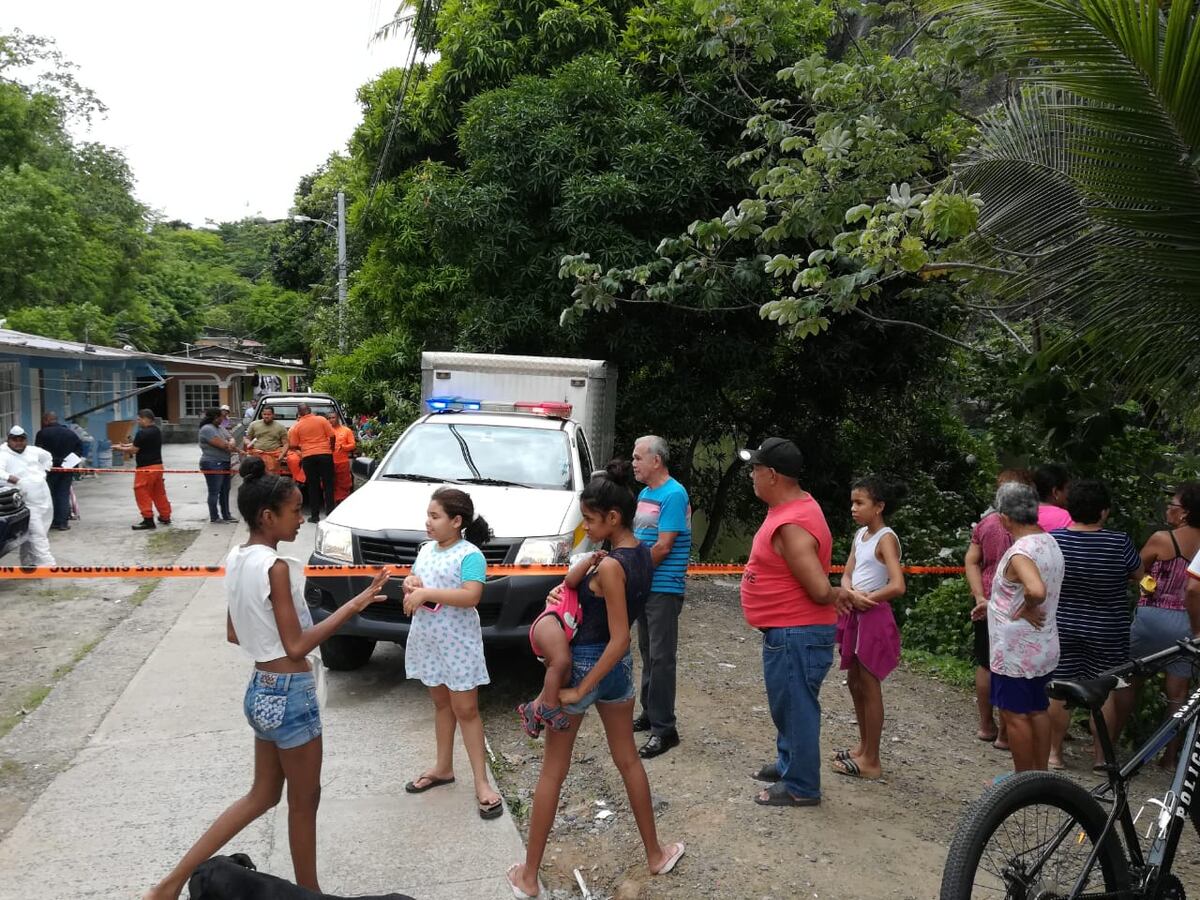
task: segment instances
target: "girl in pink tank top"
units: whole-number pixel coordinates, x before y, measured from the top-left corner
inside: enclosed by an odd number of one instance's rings
[[[839,615],[837,630],[841,669],[846,670],[861,738],[856,748],[836,751],[832,763],[833,772],[847,776],[873,779],[881,776],[880,746],[884,714],[881,683],[899,664],[901,638],[889,603],[905,593],[906,585],[900,564],[901,546],[895,532],[885,524],[885,518],[892,513],[906,492],[903,485],[889,483],[875,475],[858,480],[851,493],[851,514],[861,527],[854,538],[842,582],[844,588],[865,592],[870,606]]]

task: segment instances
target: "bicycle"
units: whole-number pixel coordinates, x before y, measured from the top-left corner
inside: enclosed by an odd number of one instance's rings
[[[1107,781],[1089,791],[1062,775],[1043,771],[1018,773],[989,788],[963,815],[951,844],[941,886],[940,900],[1002,897],[1011,900],[1185,900],[1183,884],[1171,871],[1178,843],[1189,817],[1200,834],[1200,803],[1193,802],[1200,784],[1200,690],[1194,691],[1184,703],[1123,766],[1118,763],[1101,708],[1114,687],[1125,686],[1124,676],[1153,674],[1159,666],[1185,654],[1200,662],[1200,639],[1193,639],[1086,680],[1052,680],[1046,688],[1048,696],[1090,710],[1104,756]],[[1162,798],[1150,798],[1134,816],[1128,800],[1129,782],[1174,736],[1187,729],[1171,787]],[[1148,806],[1153,809],[1144,852],[1136,826]]]

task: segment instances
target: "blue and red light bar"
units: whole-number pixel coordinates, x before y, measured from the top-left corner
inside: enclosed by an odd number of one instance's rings
[[[569,418],[573,409],[572,404],[556,401],[486,401],[458,396],[429,397],[425,402],[429,410],[434,413],[454,411],[516,411],[551,418]]]

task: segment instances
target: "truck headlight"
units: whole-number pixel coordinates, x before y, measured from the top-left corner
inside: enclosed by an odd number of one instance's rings
[[[522,542],[515,560],[516,564],[541,565],[562,565],[567,563],[573,544],[574,533],[567,533],[561,535],[545,537],[529,538]]]
[[[327,557],[351,563],[354,561],[352,531],[349,527],[323,522],[318,526],[315,547],[316,552]]]

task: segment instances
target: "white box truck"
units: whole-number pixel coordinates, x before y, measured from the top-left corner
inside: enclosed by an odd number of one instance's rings
[[[572,408],[571,418],[585,429],[598,465],[605,465],[612,457],[616,408],[617,369],[604,361],[569,358],[444,352],[423,352],[421,358],[421,399],[423,403],[432,397],[454,396],[485,401],[511,402],[517,400],[568,403]]]
[[[311,564],[410,565],[428,536],[424,526],[430,494],[444,484],[459,487],[471,494],[476,510],[491,526],[494,536],[480,548],[489,564],[561,565],[586,548],[578,497],[592,472],[612,456],[616,372],[603,361],[466,354],[425,353],[422,358],[422,395],[427,411],[412,423],[379,461],[359,456],[353,463],[355,473],[368,479],[319,524]],[[488,578],[478,610],[485,642],[528,645],[528,625],[543,608],[546,594],[561,578],[553,575],[507,575]],[[412,619],[403,612],[399,591],[387,601],[369,606],[321,646],[323,659],[330,669],[354,669],[368,662],[377,641],[405,642]],[[315,620],[322,620],[366,586],[366,577],[325,575],[306,581],[305,597]]]

